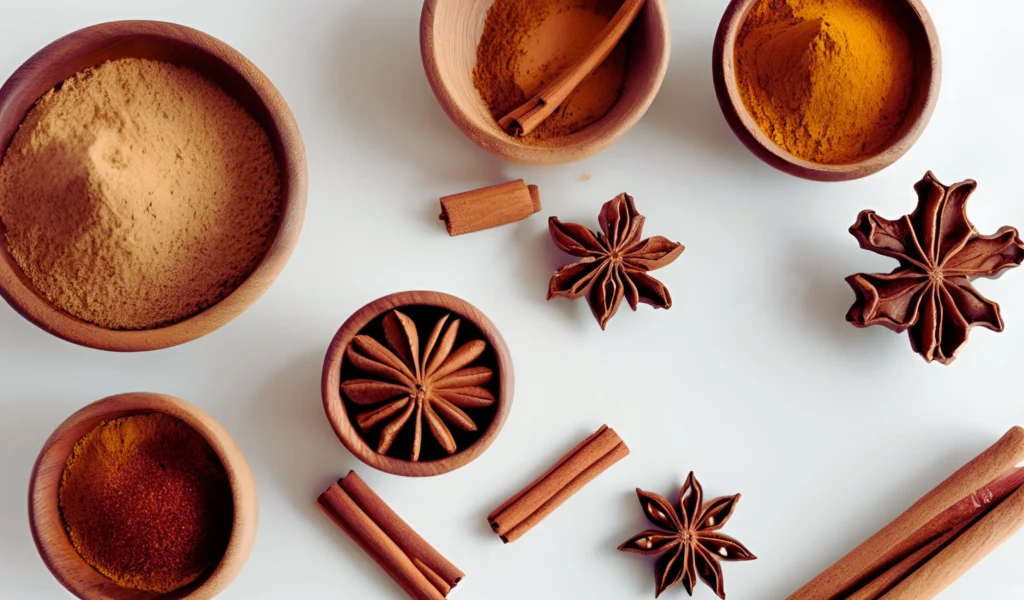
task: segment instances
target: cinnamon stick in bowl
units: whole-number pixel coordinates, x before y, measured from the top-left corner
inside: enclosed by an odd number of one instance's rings
[[[789,597],[788,600],[917,600],[934,597],[1024,525],[1024,469],[1020,466],[1024,460],[1024,429],[1015,426],[997,442],[936,487],[896,519]]]
[[[465,575],[421,537],[351,470],[348,475],[334,484],[319,497],[318,503],[323,511],[369,555],[415,600],[443,600]]]

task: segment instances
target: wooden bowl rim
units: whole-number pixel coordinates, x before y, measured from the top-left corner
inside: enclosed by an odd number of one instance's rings
[[[820,181],[845,181],[862,178],[875,173],[891,165],[908,152],[926,128],[935,109],[941,85],[941,49],[935,25],[921,0],[902,0],[911,10],[925,33],[927,47],[918,44],[914,51],[927,50],[930,54],[931,76],[923,107],[910,126],[900,135],[893,138],[882,152],[857,162],[839,165],[820,164],[805,160],[788,152],[765,135],[746,109],[735,79],[734,66],[735,44],[749,11],[759,0],[732,0],[724,14],[715,39],[713,53],[713,72],[717,99],[730,126],[739,139],[757,156],[768,164],[784,172],[806,179]]]
[[[467,465],[489,448],[500,432],[508,416],[513,401],[514,389],[514,371],[510,352],[499,330],[479,309],[462,299],[445,293],[432,291],[404,291],[384,296],[365,305],[350,316],[339,329],[329,346],[324,361],[322,376],[322,398],[327,418],[339,439],[352,454],[371,467],[392,474],[413,477],[440,475]],[[479,330],[495,353],[500,379],[498,387],[496,412],[492,420],[476,441],[448,457],[436,460],[414,462],[380,454],[365,441],[349,418],[340,391],[342,363],[345,351],[354,337],[376,318],[388,311],[402,306],[425,306],[441,308],[469,321]]]
[[[554,165],[579,161],[605,150],[617,141],[642,118],[659,92],[668,68],[671,51],[671,25],[665,0],[648,0],[645,9],[654,11],[655,28],[644,30],[649,34],[657,34],[661,39],[661,53],[656,62],[653,75],[642,83],[648,87],[638,98],[637,103],[617,126],[597,136],[587,134],[588,130],[597,125],[600,121],[581,131],[563,138],[565,144],[540,146],[523,143],[495,129],[480,127],[466,112],[450,92],[442,77],[434,40],[437,7],[440,2],[449,0],[424,0],[420,25],[420,43],[421,57],[428,81],[441,107],[462,133],[480,147],[505,160],[521,164]]]
[[[46,500],[38,489],[41,479],[58,466],[61,474],[69,454],[59,460],[54,456],[59,442],[67,442],[69,432],[85,422],[95,421],[96,426],[107,420],[133,414],[160,412],[181,420],[198,432],[211,446],[224,466],[232,493],[234,512],[231,535],[225,553],[212,573],[197,587],[186,595],[177,597],[183,600],[198,600],[211,598],[228,587],[237,576],[248,559],[255,541],[258,524],[258,498],[254,479],[247,461],[237,444],[224,427],[210,415],[198,407],[180,398],[158,393],[134,392],[110,396],[94,402],[76,411],[58,426],[44,444],[31,471],[28,498],[29,523],[32,536],[41,558],[54,577],[72,594],[85,600],[108,599],[74,576],[74,571],[63,566],[62,556],[69,555],[47,539],[40,527],[47,512],[54,510],[59,501],[56,495]],[[71,546],[62,529],[56,537]],[[82,560],[81,567],[93,569]],[[164,597],[153,593],[152,598]]]
[[[189,27],[163,21],[127,20],[102,23],[77,30],[51,43],[33,55],[15,71],[0,89],[0,111],[5,110],[11,96],[17,92],[23,80],[29,80],[54,60],[63,60],[63,56],[100,47],[99,37],[109,40],[137,37],[160,39],[187,46],[224,64],[242,78],[263,105],[277,133],[283,151],[276,157],[286,186],[282,188],[283,208],[274,240],[257,267],[235,290],[221,301],[198,314],[168,326],[146,330],[111,330],[79,319],[54,306],[34,288],[12,261],[0,261],[0,295],[22,316],[45,331],[72,343],[101,350],[124,352],[148,351],[175,346],[200,338],[220,328],[241,314],[269,289],[286,264],[297,242],[304,219],[308,183],[304,146],[294,117],[280,93],[260,70],[240,53],[215,37]],[[7,151],[6,147],[0,151],[0,161]],[[7,253],[6,244],[0,252]]]

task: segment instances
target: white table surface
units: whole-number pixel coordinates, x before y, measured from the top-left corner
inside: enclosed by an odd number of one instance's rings
[[[83,26],[113,19],[148,18],[180,22],[219,37],[245,54],[276,83],[296,114],[308,151],[310,191],[306,226],[292,260],[268,295],[228,327],[183,347],[145,354],[119,355],[79,348],[43,333],[3,305],[0,310],[0,598],[67,598],[36,554],[27,525],[25,498],[31,463],[49,433],[69,414],[95,399],[126,391],[158,391],[188,399],[212,413],[237,439],[253,468],[260,494],[259,536],[250,561],[223,598],[302,598],[403,599],[402,591],[315,508],[314,499],[334,479],[354,467],[393,508],[468,575],[452,598],[503,600],[530,598],[652,599],[653,567],[647,560],[615,551],[617,545],[646,526],[633,488],[671,495],[694,469],[710,495],[744,493],[727,529],[760,557],[754,562],[724,564],[730,600],[781,599],[848,551],[1024,417],[1019,359],[1024,342],[1024,270],[976,286],[1002,306],[1007,331],[998,335],[979,328],[953,367],[926,365],[902,337],[881,328],[857,330],[843,320],[853,297],[843,277],[856,272],[889,271],[895,262],[862,250],[846,231],[862,208],[894,219],[914,208],[913,184],[930,168],[946,183],[971,177],[981,182],[968,213],[984,234],[1006,224],[1023,227],[1020,96],[1022,4],[1003,0],[929,0],[944,48],[943,86],[936,114],[921,140],[901,162],[868,179],[839,185],[801,181],[760,164],[731,134],[716,103],[710,72],[712,39],[727,0],[671,1],[674,47],[667,80],[647,116],[618,145],[585,162],[553,169],[502,164],[463,138],[438,107],[421,70],[418,41],[418,0],[89,0],[6,0],[0,27],[0,80],[46,43]],[[359,306],[389,292],[425,288],[453,293],[479,306],[504,333],[516,363],[516,398],[505,429],[490,450],[462,470],[427,480],[404,479],[372,471],[353,458],[336,439],[322,412],[319,385],[322,356],[337,327]],[[648,232],[681,241],[688,249],[676,263],[657,273],[674,294],[671,311],[622,309],[602,334],[584,302],[544,302],[548,278],[563,259],[547,238],[549,215],[594,226],[600,204],[622,191],[631,192],[648,220]],[[484,522],[488,512],[603,422],[616,428],[633,451],[521,540],[504,547]],[[521,224],[457,239],[449,239],[437,217],[438,196],[521,177],[540,185],[546,210]],[[1024,598],[1024,535],[1017,535],[942,595],[943,600],[1004,600]],[[701,586],[697,599],[715,597]],[[686,597],[680,588],[662,597]]]

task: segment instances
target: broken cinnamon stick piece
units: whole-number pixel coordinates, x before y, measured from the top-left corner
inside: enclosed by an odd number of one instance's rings
[[[541,210],[539,190],[536,185],[528,185],[521,179],[515,181],[443,197],[440,201],[442,211],[439,219],[445,221],[449,235],[454,236],[475,232],[523,220]]]
[[[597,35],[592,45],[575,64],[526,103],[499,120],[499,126],[512,136],[521,137],[529,134],[555,111],[580,84],[588,76],[604,62],[638,16],[646,0],[625,0],[620,8],[610,21]]]
[[[893,521],[792,595],[787,600],[831,600],[854,598],[861,600],[926,598],[931,596],[891,596],[903,583],[916,578],[916,573],[942,572],[943,588],[954,580],[947,578],[953,570],[942,566],[943,556],[953,548],[968,547],[955,552],[968,564],[981,551],[987,552],[1006,539],[1001,536],[986,537],[985,543],[960,541],[976,539],[978,528],[993,521],[1013,525],[1017,519],[1015,504],[1010,501],[1020,495],[1024,481],[1024,469],[1019,468],[1024,458],[1024,428],[1014,427],[992,446],[956,472]]]
[[[417,534],[354,473],[350,473],[333,485],[319,497],[318,502],[322,510],[372,558],[415,600],[443,600],[464,575]]]
[[[518,539],[598,475],[629,454],[629,449],[616,433],[605,425],[582,442],[562,458],[549,470],[490,514],[488,520],[492,528],[506,544]]]

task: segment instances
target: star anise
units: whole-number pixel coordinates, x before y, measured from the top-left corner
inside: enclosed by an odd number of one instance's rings
[[[968,180],[946,187],[930,172],[914,186],[920,199],[914,212],[896,221],[883,219],[870,210],[864,210],[850,230],[863,248],[899,260],[899,267],[889,274],[857,274],[846,278],[856,295],[856,301],[847,314],[847,321],[858,327],[882,325],[898,332],[908,331],[912,347],[929,362],[951,363],[965,342],[972,327],[981,326],[998,332],[1004,330],[999,306],[983,297],[970,283],[975,277],[995,277],[1004,270],[1019,265],[1024,259],[1024,245],[1013,227],[1004,227],[992,236],[981,236],[966,216],[966,202],[978,184]]]
[[[637,212],[632,197],[624,193],[603,205],[598,219],[603,232],[593,232],[582,225],[560,222],[556,216],[549,219],[549,230],[555,244],[566,253],[583,258],[578,262],[561,268],[553,276],[549,285],[548,299],[559,297],[574,299],[586,295],[589,304],[602,329],[616,313],[624,297],[635,312],[640,301],[665,310],[672,306],[671,296],[665,285],[648,274],[673,262],[685,250],[682,245],[659,236],[641,240],[645,218]]]
[[[495,401],[494,395],[483,386],[493,378],[492,370],[484,366],[467,367],[485,352],[487,345],[483,340],[470,341],[453,351],[460,325],[460,319],[449,320],[450,315],[445,315],[436,323],[422,350],[415,322],[400,311],[394,310],[385,316],[382,323],[386,341],[390,350],[369,335],[356,335],[345,353],[354,367],[375,378],[351,379],[341,383],[342,391],[351,402],[361,406],[382,405],[357,416],[358,427],[366,432],[387,421],[381,433],[377,451],[386,454],[404,427],[411,421],[413,429],[411,460],[418,461],[421,453],[424,420],[433,437],[448,455],[452,455],[457,449],[455,440],[446,423],[464,431],[477,431],[476,423],[461,409],[476,409],[491,406]]]
[[[692,596],[698,575],[722,600],[726,598],[723,575],[719,561],[745,561],[757,558],[738,541],[717,531],[725,525],[734,511],[740,495],[720,497],[703,504],[703,489],[691,471],[681,491],[678,508],[674,507],[662,496],[636,489],[639,499],[647,519],[664,530],[646,530],[629,539],[617,549],[646,556],[664,555],[657,561],[656,586],[656,597],[681,581],[688,593]]]

